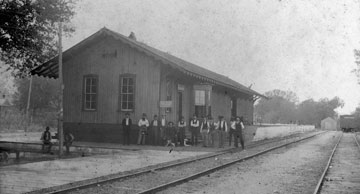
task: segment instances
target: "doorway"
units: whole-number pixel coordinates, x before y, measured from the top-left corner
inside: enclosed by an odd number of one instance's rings
[[[232,98],[231,101],[231,115],[232,117],[236,117],[237,115],[237,99],[236,98]]]
[[[178,110],[177,112],[179,121],[181,118],[182,115],[183,117],[183,93],[182,91],[178,91]]]

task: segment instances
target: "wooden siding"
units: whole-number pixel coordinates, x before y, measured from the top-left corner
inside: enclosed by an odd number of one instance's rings
[[[239,116],[243,116],[245,120],[251,123],[253,122],[253,102],[250,100],[242,98],[238,98],[237,101],[237,115]]]
[[[140,117],[143,112],[151,115],[159,112],[158,106],[160,77],[160,63],[152,58],[122,43],[111,38],[107,38],[103,40],[79,53],[64,64],[64,121],[74,123],[120,123],[125,113],[120,111],[119,96],[119,80],[121,74],[136,74],[135,107],[134,112],[131,113],[131,118],[136,122]],[[83,79],[83,75],[92,74],[98,75],[98,105],[96,111],[82,111]]]
[[[212,116],[213,116],[215,121],[217,121],[219,115],[222,115],[226,121],[230,121],[231,115],[231,99],[229,95],[225,94],[225,90],[216,88],[213,88],[211,98]]]

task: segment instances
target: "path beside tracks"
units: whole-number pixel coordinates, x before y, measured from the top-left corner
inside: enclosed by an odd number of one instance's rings
[[[155,169],[149,173],[143,174],[122,179],[99,185],[97,185],[81,190],[72,190],[70,193],[118,193],[153,193],[196,178],[200,177],[209,173],[230,165],[234,163],[240,162],[272,150],[277,148],[279,145],[284,146],[288,145],[296,141],[300,141],[305,137],[293,137],[293,138],[271,143],[264,145],[251,147],[248,147],[246,151],[228,153],[195,161],[191,163],[181,164],[171,168],[161,169]],[[304,135],[308,138],[314,137],[316,133]]]
[[[122,177],[130,177],[136,174],[151,174],[158,173],[160,169],[177,170],[172,166],[176,166],[213,157],[211,160],[218,155],[222,155],[220,162],[224,162],[229,155],[225,155],[229,152],[233,152],[236,150],[230,149],[213,153],[180,151],[176,150],[171,153],[169,151],[149,150],[132,151],[121,150],[111,155],[103,155],[80,158],[40,162],[18,165],[5,166],[0,168],[0,189],[1,193],[19,193],[31,191],[34,193],[54,193],[68,190],[69,188],[73,191],[80,187],[96,186],[105,182],[117,180]],[[277,141],[287,142],[291,141],[287,138],[277,138],[248,144],[248,148],[253,147],[259,147],[268,148],[280,142]],[[293,140],[301,138],[299,136],[309,135],[307,132],[306,134],[297,134],[290,136]],[[199,161],[197,165],[202,164]],[[132,191],[140,191],[136,189]],[[125,186],[123,189],[127,189]]]
[[[219,193],[230,194],[236,193],[251,194],[260,194],[271,193],[275,194],[286,193],[296,194],[311,193],[315,187],[318,179],[321,175],[323,162],[328,160],[327,158],[338,139],[340,133],[336,132],[329,132],[307,140],[280,148],[259,156],[227,167],[196,179],[189,181],[177,186],[169,188],[158,193],[181,193],[215,194]]]
[[[343,134],[337,146],[333,150],[333,154],[329,158],[328,162],[324,170],[323,175],[319,181],[318,186],[314,192],[314,194],[322,193],[331,194],[360,194],[360,147],[358,139],[354,133],[343,133]]]

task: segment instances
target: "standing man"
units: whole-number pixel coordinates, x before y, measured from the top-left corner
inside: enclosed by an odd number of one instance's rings
[[[208,119],[210,126],[208,136],[208,145],[211,145],[209,146],[214,147],[215,137],[216,132],[215,128],[215,124],[212,117],[210,116],[209,115]]]
[[[185,135],[186,123],[186,122],[183,116],[181,116],[181,118],[179,122],[178,123],[178,141],[180,142],[180,146],[184,146]]]
[[[142,118],[139,120],[138,125],[140,127],[139,132],[137,144],[140,145],[140,144],[145,145],[145,140],[147,132],[147,128],[149,127],[149,123],[146,117],[148,116],[144,113],[142,115]]]
[[[191,137],[192,145],[195,146],[197,145],[198,141],[198,139],[197,138],[200,124],[198,119],[197,118],[196,113],[195,115],[194,113],[193,118],[190,122],[190,127]]]
[[[226,122],[223,117],[224,116],[219,116],[219,120],[217,124],[217,128],[219,136],[219,148],[223,148],[224,147],[224,143],[226,134],[228,131],[227,123]]]
[[[234,141],[235,147],[238,147],[238,138],[240,139],[240,143],[242,147],[243,151],[245,149],[243,137],[243,133],[242,132],[244,128],[243,122],[243,118],[241,117],[237,117],[236,120],[236,125],[235,123],[236,129],[234,135]]]
[[[162,115],[162,117],[160,121],[160,141],[159,139],[160,143],[158,144],[163,145],[164,145],[166,141],[166,138],[165,133],[167,125],[166,118],[165,119],[166,115]]]
[[[160,123],[158,119],[158,116],[156,115],[154,115],[152,122],[151,120],[150,129],[151,138],[152,140],[154,145],[161,145],[160,140]]]
[[[125,118],[122,120],[123,134],[123,145],[129,145],[130,143],[130,134],[132,122],[133,121],[129,118],[130,114],[128,112],[125,114]]]
[[[203,143],[203,147],[207,147],[208,136],[210,129],[210,122],[208,121],[206,116],[203,117],[203,122],[201,123],[200,132],[202,137]]]
[[[231,146],[232,139],[232,135],[233,137],[235,132],[235,127],[236,119],[233,117],[231,117],[230,122],[230,129],[228,135],[229,133],[229,146]],[[234,138],[236,138],[235,136]]]

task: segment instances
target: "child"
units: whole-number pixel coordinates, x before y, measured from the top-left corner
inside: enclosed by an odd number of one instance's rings
[[[74,138],[73,134],[69,133],[71,132],[66,132],[64,138],[64,145],[66,148],[66,154],[70,154],[70,147],[72,144],[75,138]]]

